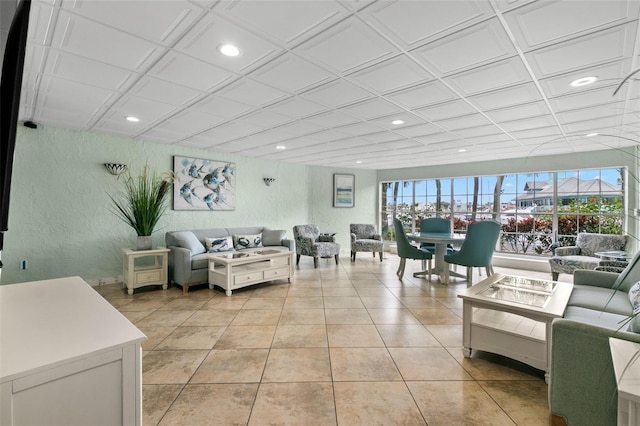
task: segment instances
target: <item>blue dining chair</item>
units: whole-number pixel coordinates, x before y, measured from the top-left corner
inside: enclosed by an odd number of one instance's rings
[[[406,263],[406,259],[422,260],[422,269],[427,271],[426,262],[429,261],[428,266],[429,279],[431,274],[431,263],[432,255],[429,251],[415,247],[416,246],[411,245],[402,225],[402,224],[398,219],[394,219],[394,224],[396,236],[397,250],[398,256],[401,258],[399,267],[396,273],[401,280],[403,277]]]
[[[447,219],[436,217],[432,217],[423,219],[420,224],[420,233],[451,233],[451,222]],[[436,249],[434,243],[421,243],[420,246],[421,249],[425,249],[434,254]],[[447,254],[453,253],[454,249],[449,243],[447,246]]]
[[[485,267],[487,276],[493,275],[492,258],[499,235],[501,226],[499,222],[492,220],[473,222],[468,227],[466,237],[459,251],[445,255],[444,260],[450,264],[465,266],[467,267],[467,287],[472,286],[472,277],[473,267]]]

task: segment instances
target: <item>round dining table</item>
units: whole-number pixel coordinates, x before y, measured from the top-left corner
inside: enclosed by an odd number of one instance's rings
[[[438,275],[440,283],[449,284],[449,276],[464,277],[465,276],[449,269],[449,265],[445,262],[444,257],[447,252],[447,244],[458,245],[462,245],[467,234],[445,233],[414,233],[408,234],[408,238],[417,242],[433,243],[435,246],[435,257],[434,267],[431,273]],[[429,271],[414,272],[414,277],[418,277],[428,275]]]

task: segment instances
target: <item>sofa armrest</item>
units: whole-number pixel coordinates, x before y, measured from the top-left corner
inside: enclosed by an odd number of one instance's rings
[[[573,285],[581,285],[599,287],[608,288],[612,288],[619,274],[612,272],[578,269],[574,273]]]
[[[320,235],[317,240],[319,242],[335,242],[335,235]]]
[[[549,405],[551,413],[565,418],[570,425],[615,425],[617,414],[617,389],[614,370],[609,347],[609,336],[640,343],[640,334],[624,331],[618,331],[565,319],[555,319],[552,326],[552,339],[551,372],[549,387]]]
[[[351,243],[354,243],[356,241],[357,237],[355,233],[351,233],[350,235],[350,239]]]
[[[180,285],[188,284],[192,281],[191,258],[191,251],[186,248],[174,246],[169,246],[168,263],[169,281],[174,282]]]
[[[380,241],[382,240],[382,238],[380,234],[375,234],[371,236],[371,240],[372,239]]]
[[[290,239],[284,238],[281,241],[281,245],[286,247],[290,250],[289,251],[295,252],[295,241]]]
[[[560,247],[556,248],[555,253],[556,256],[565,256],[576,255],[580,255],[581,251],[580,247],[574,246],[563,246],[565,247]]]

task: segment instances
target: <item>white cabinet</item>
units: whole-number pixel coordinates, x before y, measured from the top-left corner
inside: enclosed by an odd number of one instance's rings
[[[142,391],[141,344],[146,336],[79,277],[64,278],[0,286],[0,425],[140,425],[142,417]]]

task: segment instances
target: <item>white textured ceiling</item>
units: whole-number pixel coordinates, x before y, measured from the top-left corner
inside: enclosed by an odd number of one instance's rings
[[[632,77],[613,95],[621,81],[640,66],[639,0],[570,0],[554,1],[502,0],[294,1],[127,0],[33,1],[20,118],[48,125],[109,134],[134,139],[301,164],[370,169],[398,168],[580,152],[635,145],[640,139],[640,84]],[[216,47],[229,41],[237,45],[243,54],[232,59],[221,55]],[[586,75],[599,77],[594,84],[573,89],[568,83]],[[140,117],[138,124],[124,120],[128,115]],[[394,119],[404,120],[404,124],[392,125]]]

